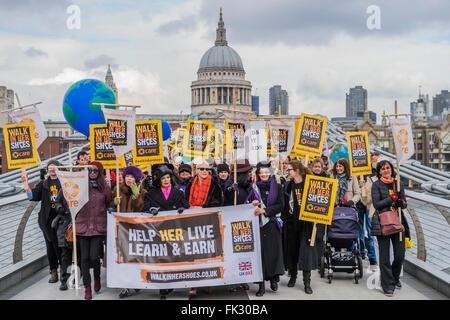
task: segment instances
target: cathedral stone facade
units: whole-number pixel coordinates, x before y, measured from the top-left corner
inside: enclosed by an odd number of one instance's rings
[[[228,45],[226,38],[226,31],[222,16],[222,10],[220,10],[220,16],[216,33],[216,38],[215,45],[206,51],[204,55],[202,56],[197,74],[197,80],[192,82],[191,87],[191,115],[198,115],[199,119],[207,120],[212,115],[217,118],[216,108],[233,110],[234,100],[236,98],[236,109],[251,112],[251,91],[252,87],[250,81],[245,80],[245,72],[242,61],[238,53]]]

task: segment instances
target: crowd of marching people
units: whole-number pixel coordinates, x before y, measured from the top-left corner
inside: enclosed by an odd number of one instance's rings
[[[230,164],[203,159],[194,163],[176,163],[167,159],[162,164],[152,165],[148,173],[135,166],[128,166],[116,173],[112,171],[110,180],[105,178],[105,170],[100,162],[90,160],[90,152],[88,148],[78,153],[75,165],[89,165],[89,201],[77,214],[75,222],[77,241],[76,245],[78,261],[85,290],[85,299],[92,300],[92,282],[90,269],[93,269],[93,290],[98,293],[101,289],[101,265],[106,263],[105,247],[107,227],[107,214],[118,207],[121,212],[146,212],[155,215],[162,211],[176,211],[180,214],[188,208],[209,208],[248,203],[255,205],[254,215],[259,217],[260,225],[263,280],[259,285],[256,296],[264,296],[267,281],[272,291],[277,291],[280,277],[287,272],[289,279],[287,286],[293,288],[296,284],[298,271],[302,272],[303,288],[306,294],[312,294],[311,271],[317,270],[325,249],[325,225],[318,223],[314,247],[310,245],[313,235],[313,223],[298,219],[307,174],[338,179],[338,187],[335,206],[351,207],[358,212],[360,229],[359,246],[363,259],[367,257],[371,266],[379,265],[382,289],[385,295],[392,296],[395,289],[401,288],[400,275],[405,252],[405,244],[399,240],[399,233],[385,237],[381,231],[379,214],[388,210],[405,209],[406,204],[404,188],[397,189],[396,175],[390,162],[381,158],[379,153],[374,152],[371,156],[373,172],[362,179],[351,176],[348,160],[342,158],[331,164],[326,156],[313,159],[306,166],[302,160],[288,157],[281,165],[275,161],[261,162],[252,167],[247,160],[238,162],[235,168]],[[68,290],[68,268],[72,263],[73,244],[70,239],[71,217],[55,168],[61,164],[56,161],[49,161],[46,169],[41,172],[41,181],[31,189],[26,190],[29,200],[42,202],[38,221],[44,235],[50,271],[50,283],[60,282],[60,290]],[[119,293],[120,299],[136,294],[140,291],[124,287]],[[229,286],[230,292],[250,289],[247,283]],[[159,291],[161,299],[165,299],[172,289],[164,289]],[[405,230],[405,236],[409,236],[409,229],[404,215],[401,220]],[[199,288],[191,288],[190,295],[195,297]],[[394,261],[390,260],[390,247],[393,248]],[[378,242],[378,256],[375,251],[375,242]],[[28,180],[25,174],[21,180]],[[212,288],[205,288],[210,293]]]

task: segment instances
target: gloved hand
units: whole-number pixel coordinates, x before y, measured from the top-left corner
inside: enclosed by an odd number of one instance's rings
[[[57,215],[52,221],[51,226],[52,229],[56,229],[58,225],[58,223],[61,217],[59,216],[61,215]]]
[[[391,199],[394,201],[397,201],[399,198],[399,196],[397,192],[395,192],[391,195]]]
[[[133,193],[134,196],[137,197],[139,196],[140,188],[138,185],[134,184],[131,187],[131,189]]]
[[[233,183],[232,185],[227,188],[227,191],[236,191],[238,190],[238,186],[237,183]]]
[[[157,207],[152,207],[149,209],[149,213],[155,216],[156,215],[158,214],[159,210],[159,208]]]
[[[398,208],[402,208],[402,209],[406,208],[406,201],[403,199],[399,199],[397,200],[393,203],[393,207]]]
[[[354,206],[354,202],[351,200],[348,201],[342,204],[346,207],[353,207]]]
[[[178,214],[182,214],[185,208],[183,207],[177,209]]]
[[[47,170],[43,168],[41,169],[40,170],[40,178],[41,180],[45,180],[46,171]]]
[[[115,196],[114,201],[115,206],[118,206],[119,204],[119,199],[120,198],[116,197]]]

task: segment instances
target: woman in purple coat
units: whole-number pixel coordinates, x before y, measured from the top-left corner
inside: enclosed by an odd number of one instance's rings
[[[101,163],[96,161],[88,163],[93,166],[89,170],[89,200],[78,213],[75,220],[77,238],[80,244],[81,268],[81,272],[85,289],[85,299],[88,300],[92,299],[90,268],[92,264],[94,271],[94,288],[95,292],[99,292],[101,287],[100,280],[100,257],[103,251],[103,244],[107,230],[107,209],[110,202],[112,193],[110,188],[105,181],[103,173],[103,167]]]

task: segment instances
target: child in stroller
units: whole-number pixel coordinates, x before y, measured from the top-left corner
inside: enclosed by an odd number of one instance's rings
[[[363,277],[363,266],[361,257],[358,246],[359,228],[357,211],[351,207],[338,206],[334,209],[332,221],[331,225],[327,226],[326,247],[324,255],[321,257],[320,270],[320,275],[323,279],[326,270],[329,282],[332,283],[333,272],[342,272],[353,273],[356,285],[359,279]]]

